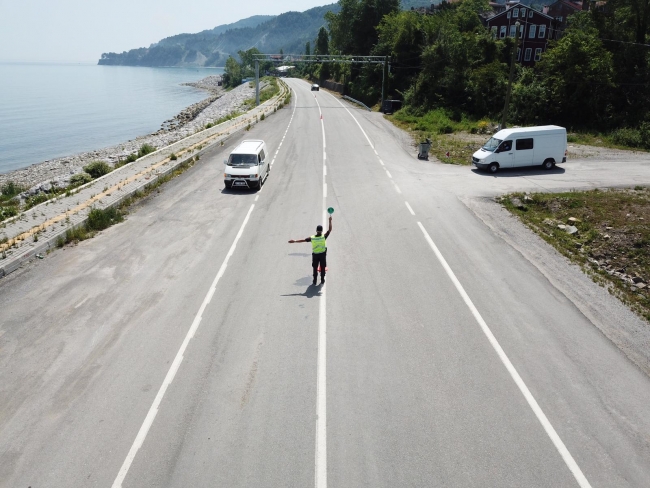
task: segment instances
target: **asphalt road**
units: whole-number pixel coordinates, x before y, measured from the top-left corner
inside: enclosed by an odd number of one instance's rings
[[[596,159],[568,163],[555,171],[519,170],[488,176],[472,170],[416,161],[399,133],[378,115],[355,109],[324,92],[312,93],[304,81],[288,80],[295,91],[291,105],[224,147],[209,150],[197,165],[140,206],[127,220],[91,240],[55,253],[0,282],[0,487],[185,487],[190,486],[257,487],[548,486],[645,487],[650,479],[650,379],[598,330],[541,272],[481,221],[461,200],[509,191],[620,185],[650,181],[648,162],[635,156],[613,167]],[[243,138],[265,138],[274,161],[270,178],[260,192],[223,190],[223,157]],[[312,235],[327,206],[335,207],[333,232],[328,240],[328,273],[325,287],[311,286],[310,245],[286,243]]]

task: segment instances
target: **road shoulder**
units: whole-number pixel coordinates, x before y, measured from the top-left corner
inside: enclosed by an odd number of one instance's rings
[[[571,301],[582,314],[625,354],[627,358],[639,367],[646,375],[650,376],[650,327],[616,298],[608,293],[606,289],[593,282],[580,268],[561,255],[552,247],[527,228],[506,210],[490,198],[469,198],[459,198],[495,234],[516,250],[543,274],[553,286]]]

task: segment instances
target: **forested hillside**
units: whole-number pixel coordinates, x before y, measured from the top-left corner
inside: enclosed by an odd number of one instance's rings
[[[315,39],[319,28],[325,25],[324,14],[330,11],[338,12],[338,4],[325,5],[327,6],[313,8],[304,12],[287,12],[276,17],[258,16],[242,20],[237,23],[218,27],[195,34],[181,34],[167,38],[147,48],[140,48],[121,53],[103,53],[98,63],[104,65],[155,66],[224,66],[229,56],[254,47],[265,53],[286,52],[304,52],[306,43]]]
[[[329,50],[346,54],[391,56],[387,92],[404,100],[406,112],[420,117],[435,110],[454,120],[500,119],[507,90],[514,38],[494,38],[482,23],[479,14],[490,9],[487,0],[464,0],[450,4],[433,15],[423,15],[410,11],[399,10],[397,0],[340,0],[341,13],[327,15],[330,37]],[[533,68],[515,64],[509,118],[511,122],[526,125],[560,124],[573,129],[610,133],[615,143],[627,146],[650,148],[650,2],[633,0],[609,0],[589,10],[572,14],[560,39],[551,41]],[[335,65],[327,68],[328,78],[344,83],[347,92],[371,105],[381,99],[382,65],[349,66]],[[311,67],[316,76],[322,74],[318,67]]]

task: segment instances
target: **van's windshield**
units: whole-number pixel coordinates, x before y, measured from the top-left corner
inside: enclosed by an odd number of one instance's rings
[[[482,148],[482,149],[490,152],[494,152],[502,141],[493,137],[489,139],[489,140]]]
[[[258,161],[257,155],[253,154],[231,154],[228,161],[228,166],[253,166],[257,165]]]

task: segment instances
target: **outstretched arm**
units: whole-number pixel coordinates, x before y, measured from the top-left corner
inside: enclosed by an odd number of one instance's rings
[[[304,239],[298,240],[292,240],[294,239],[287,241],[290,243],[297,243],[308,242]]]
[[[332,217],[330,214],[329,219],[329,224],[328,235],[332,230]]]

